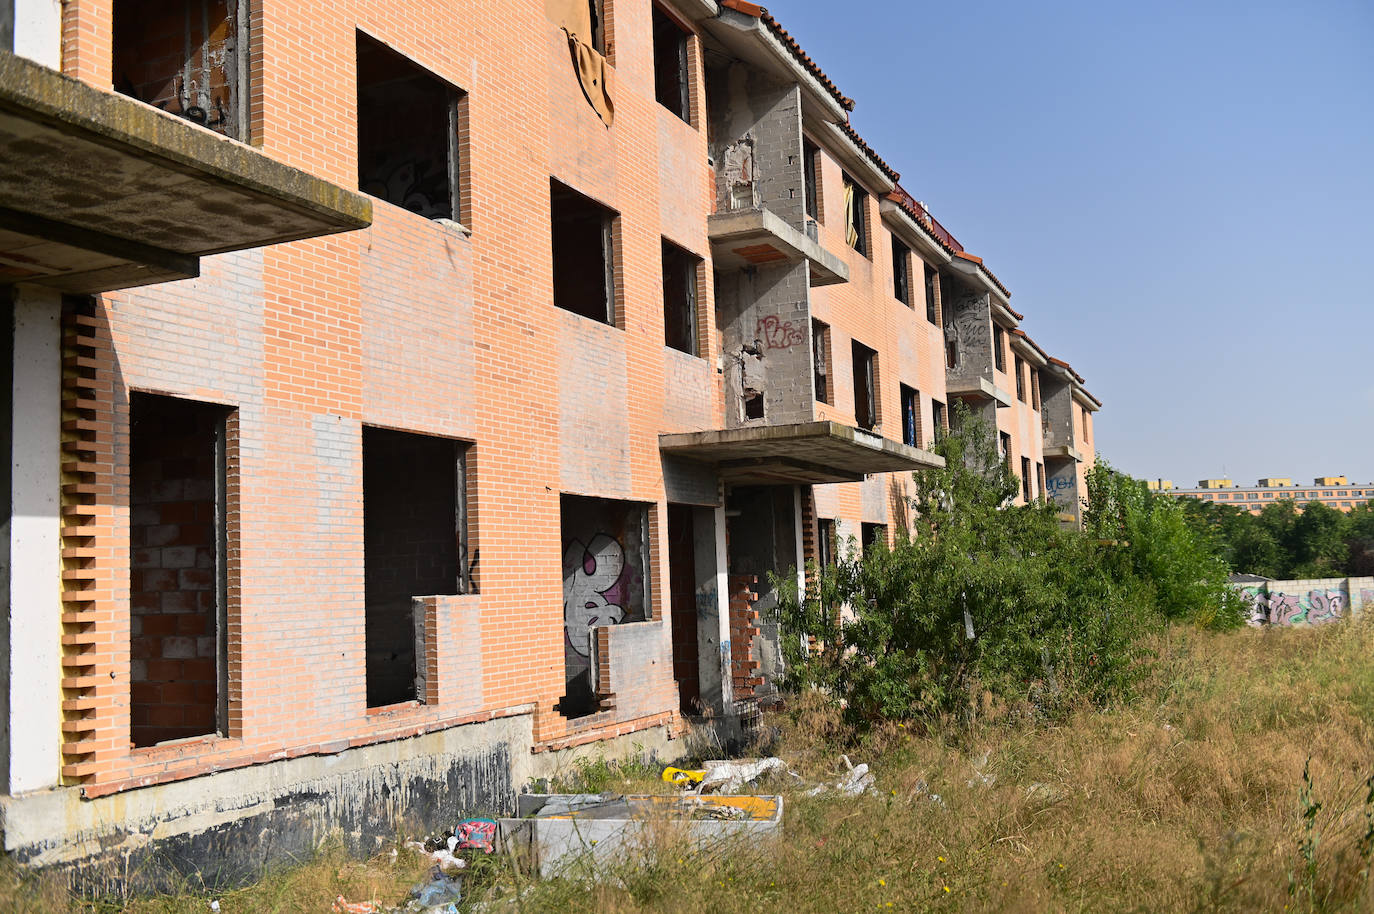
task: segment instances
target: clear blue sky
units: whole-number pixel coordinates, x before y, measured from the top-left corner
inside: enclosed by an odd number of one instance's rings
[[[1178,485],[1225,474],[1247,485],[1260,476],[1346,475],[1361,482],[1374,481],[1374,8],[1370,0],[1230,3],[998,2],[935,3],[886,0],[776,0],[766,6],[857,105],[851,123],[903,177],[902,184],[1008,285],[1025,330],[1052,354],[1071,362],[1106,406],[1098,416],[1098,451],[1135,477],[1171,477]]]

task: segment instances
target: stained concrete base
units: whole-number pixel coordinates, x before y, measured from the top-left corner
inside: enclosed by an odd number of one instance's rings
[[[517,793],[534,778],[556,777],[575,770],[575,758],[664,757],[670,755],[667,728],[659,727],[562,752],[532,753],[532,715],[524,714],[326,755],[305,757],[226,771],[88,800],[75,788],[55,788],[0,799],[0,818],[5,852],[15,862],[60,874],[74,890],[90,895],[163,890],[190,885],[216,888],[237,885],[259,878],[267,868],[306,858],[326,839],[338,835],[351,854],[371,855],[399,834],[422,835],[473,815],[504,816],[514,812]]]

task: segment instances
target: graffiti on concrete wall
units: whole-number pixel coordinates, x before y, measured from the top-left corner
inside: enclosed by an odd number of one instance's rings
[[[1051,499],[1064,510],[1077,514],[1079,508],[1077,466],[1075,462],[1070,461],[1066,463],[1047,464],[1046,488]]]
[[[766,349],[788,349],[808,342],[805,330],[801,322],[783,321],[776,315],[769,315],[758,320],[756,328],[756,338]]]
[[[990,353],[991,341],[990,320],[986,312],[981,307],[981,298],[962,299],[952,311],[952,318],[945,328],[947,344],[952,343],[953,370],[961,371],[972,366],[967,363],[975,353],[986,351]]]
[[[1287,626],[1307,624],[1314,625],[1329,623],[1343,617],[1347,596],[1340,590],[1312,589],[1305,595],[1278,593],[1270,593],[1268,597],[1268,619],[1270,624]]]
[[[569,646],[584,658],[590,655],[590,631],[598,625],[617,624],[626,616],[626,610],[620,603],[624,589],[621,579],[625,566],[625,550],[613,536],[599,532],[586,544],[576,538],[567,543],[563,557],[563,581],[565,630]]]

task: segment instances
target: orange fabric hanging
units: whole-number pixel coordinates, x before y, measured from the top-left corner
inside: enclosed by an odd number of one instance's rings
[[[605,58],[592,47],[591,15],[588,0],[545,0],[546,16],[567,34],[572,61],[585,97],[608,128],[614,123],[614,106],[606,84]]]

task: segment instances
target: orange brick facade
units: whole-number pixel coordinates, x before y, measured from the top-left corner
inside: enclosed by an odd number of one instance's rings
[[[1090,398],[1078,377],[1020,333],[1004,287],[904,192],[895,173],[847,126],[849,103],[763,10],[743,3],[603,1],[606,94],[615,102],[612,127],[589,105],[564,33],[535,5],[266,2],[245,4],[246,143],[266,156],[350,190],[360,187],[359,47],[377,42],[452,100],[452,217],[429,218],[378,197],[367,229],[205,257],[198,278],[65,299],[61,317],[61,748],[53,786],[88,800],[206,775],[402,742],[478,724],[528,718],[527,758],[649,730],[672,738],[700,712],[727,717],[775,695],[780,658],[767,576],[820,558],[823,522],[841,534],[894,536],[909,523],[910,474],[886,468],[925,466],[958,398],[990,413],[1015,472],[1029,466],[1028,495],[1077,506],[1092,453]],[[378,647],[370,597],[366,471],[372,429],[446,441],[458,455],[457,579],[450,592],[410,594],[414,636]],[[609,320],[595,320],[556,305],[555,194],[568,192],[607,214]],[[103,90],[117,89],[112,0],[72,0],[62,7],[63,72]],[[192,404],[210,442],[195,465],[137,456],[156,430],[135,421],[140,402]],[[665,345],[665,244],[691,258],[692,352]],[[831,465],[793,448],[765,453],[768,430],[827,422],[861,433]],[[656,97],[655,14],[684,28],[682,118]],[[369,698],[368,670],[385,651],[414,658],[414,698],[380,703]],[[670,452],[660,435],[738,431],[754,451]],[[979,363],[983,337],[1005,347],[1003,367]],[[959,388],[949,379],[956,319],[963,343]],[[753,235],[729,235],[720,217],[734,217]],[[1052,395],[1065,423],[1050,440]],[[856,464],[880,447],[893,463]],[[670,555],[694,570],[673,578]]]

